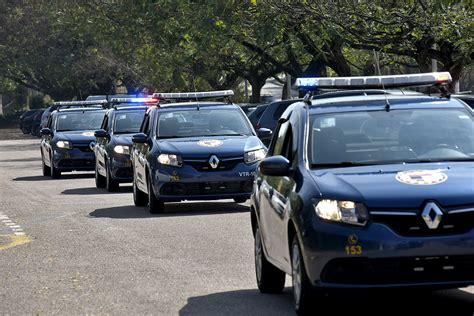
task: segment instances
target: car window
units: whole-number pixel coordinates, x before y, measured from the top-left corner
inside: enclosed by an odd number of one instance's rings
[[[284,151],[283,151],[286,138],[285,137],[290,123],[287,121],[279,126],[277,130],[278,130],[276,138],[272,141],[274,142],[272,154],[273,156],[278,155],[284,155]]]
[[[103,120],[104,112],[81,111],[83,112],[60,112],[57,117],[56,130],[59,131],[66,131],[89,130],[95,130],[99,129]]]
[[[282,103],[280,104],[279,104],[275,111],[273,115],[273,119],[276,121],[278,120],[289,105],[288,103]]]
[[[142,123],[140,128],[140,132],[145,134],[149,135],[150,131],[150,117],[149,113],[146,113],[144,117],[144,119]]]
[[[118,134],[123,133],[135,133],[139,132],[142,121],[145,113],[144,111],[138,112],[127,111],[127,112],[124,111],[123,113],[119,112],[115,115],[114,119],[113,132]]]
[[[109,115],[105,115],[105,116],[102,123],[101,128],[102,129],[108,131],[108,123]]]
[[[311,115],[310,136],[308,152],[313,165],[323,164],[362,163],[376,164],[386,162],[400,162],[442,160],[474,159],[474,128],[472,114],[465,110],[457,109],[406,109],[402,110],[338,113],[320,115]]]
[[[196,109],[169,111],[160,113],[157,123],[157,134],[159,138],[188,137],[213,136],[251,135],[252,132],[244,114],[238,109]]]

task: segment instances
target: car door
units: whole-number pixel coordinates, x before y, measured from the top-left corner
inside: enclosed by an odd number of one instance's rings
[[[97,137],[96,140],[96,144],[95,151],[98,171],[104,176],[106,176],[105,164],[106,156],[106,151],[107,145],[110,139],[110,136],[109,121],[111,121],[111,112],[108,112],[104,117],[101,127],[104,130],[109,133],[107,137]]]
[[[148,188],[147,189],[146,166],[146,158],[148,154],[149,150],[149,143],[135,143],[133,147],[133,158],[132,158],[134,169],[134,177],[138,188],[144,192],[147,192]],[[140,133],[144,133],[150,137],[151,135],[150,112],[146,112],[143,122],[140,129]]]
[[[54,136],[53,131],[54,121],[54,117],[50,116],[46,125],[46,128],[50,129],[51,133],[48,135],[42,135],[41,146],[42,155],[46,165],[50,166],[52,165],[51,158],[51,153],[52,155],[51,148],[51,144],[50,146],[51,141]]]
[[[288,264],[287,247],[288,249],[287,238],[287,223],[289,207],[289,196],[294,187],[294,182],[292,178],[288,176],[281,177],[271,176],[263,176],[260,193],[260,223],[263,234],[264,243],[269,257],[284,265]],[[283,121],[277,128],[277,135],[272,148],[272,156],[281,155],[285,157],[292,163],[295,156],[295,143],[293,129],[290,121]]]

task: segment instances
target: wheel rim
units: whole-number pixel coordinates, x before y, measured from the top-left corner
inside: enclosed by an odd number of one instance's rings
[[[256,275],[258,283],[260,283],[262,270],[262,259],[263,259],[261,239],[259,230],[257,230],[255,240],[255,261]]]
[[[301,261],[299,249],[297,242],[293,245],[292,264],[292,275],[293,291],[296,304],[298,306],[300,301],[301,295],[301,285],[302,279],[301,274],[302,276],[301,269]]]

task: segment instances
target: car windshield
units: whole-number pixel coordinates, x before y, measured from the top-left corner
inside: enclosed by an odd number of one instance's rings
[[[408,163],[438,161],[474,160],[474,130],[472,114],[462,109],[411,109],[405,110],[336,113],[321,115],[312,115],[310,121],[310,132],[308,146],[308,154],[312,168],[391,163]]]
[[[113,132],[117,134],[132,133],[138,133],[145,113],[145,111],[135,112],[124,111],[123,113],[118,113],[115,116],[114,124],[113,128]]]
[[[241,111],[237,109],[191,109],[187,110],[178,110],[171,112],[164,112],[159,115],[157,127],[157,138],[163,138],[191,137],[208,136],[220,136],[247,135],[251,135],[251,129]]]
[[[83,111],[79,112],[73,112],[67,113],[65,112],[59,113],[56,126],[56,131],[65,131],[88,130],[96,130],[100,128],[104,116],[104,112],[100,111]]]

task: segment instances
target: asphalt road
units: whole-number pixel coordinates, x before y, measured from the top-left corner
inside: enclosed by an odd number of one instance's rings
[[[165,215],[152,216],[143,208],[133,207],[131,186],[122,186],[119,193],[111,194],[95,188],[93,174],[87,173],[67,174],[57,181],[41,176],[40,152],[38,139],[0,140],[0,314],[140,314],[293,315],[290,281],[287,277],[287,287],[282,295],[262,295],[256,289],[253,259],[253,238],[251,234],[248,208],[229,201],[169,204]],[[330,309],[318,315],[337,315],[343,313],[370,315],[405,314],[422,308],[422,315],[474,315],[474,287],[462,290],[452,290],[426,294],[417,291],[364,293],[356,291],[330,295],[321,308]]]

